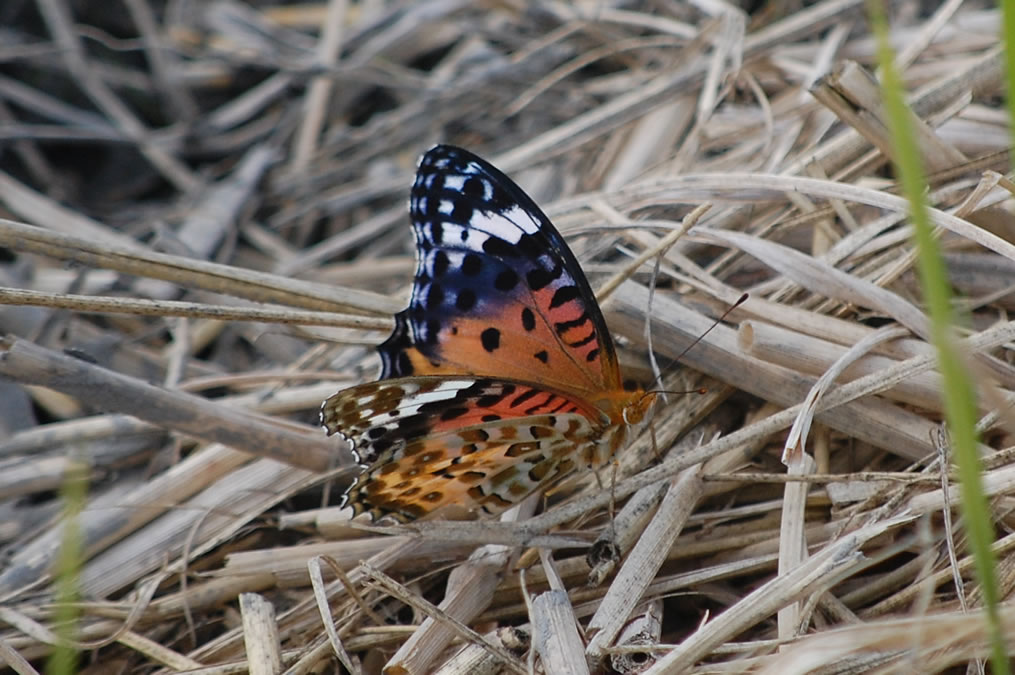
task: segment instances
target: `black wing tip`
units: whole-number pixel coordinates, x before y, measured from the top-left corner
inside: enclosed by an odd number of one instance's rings
[[[464,157],[469,159],[478,158],[474,153],[459,146],[445,143],[438,143],[425,152],[422,156],[423,160],[445,157],[453,157],[457,156]]]
[[[433,146],[422,155],[418,165],[420,169],[433,166],[444,160],[451,161],[462,165],[472,163],[478,165],[486,172],[514,186],[513,182],[496,167],[489,162],[473,152],[457,145],[440,143]]]

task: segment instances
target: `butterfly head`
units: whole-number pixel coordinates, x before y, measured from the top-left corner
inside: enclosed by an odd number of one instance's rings
[[[604,392],[596,405],[610,418],[612,425],[620,425],[637,426],[645,420],[657,397],[655,392],[647,392],[639,388],[632,391],[622,389]]]
[[[636,397],[623,409],[622,417],[624,422],[629,425],[637,425],[643,422],[651,409],[656,400],[657,396],[656,392],[646,392],[640,391]]]

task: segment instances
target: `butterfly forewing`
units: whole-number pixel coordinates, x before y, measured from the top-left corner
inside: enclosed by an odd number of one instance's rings
[[[539,382],[555,389],[582,394],[620,389],[620,378],[613,343],[583,272],[561,236],[538,207],[516,184],[490,164],[463,149],[442,145],[429,150],[422,158],[411,194],[410,209],[417,246],[417,269],[409,308],[396,315],[396,332],[379,347],[384,366],[383,378],[433,374],[472,374]]]

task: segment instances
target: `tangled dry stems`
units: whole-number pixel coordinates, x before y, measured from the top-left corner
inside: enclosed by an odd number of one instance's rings
[[[84,541],[77,640],[96,664],[129,672],[308,672],[336,659],[365,672],[459,672],[544,670],[827,672],[904,668],[933,673],[986,656],[986,637],[960,522],[943,517],[958,495],[940,432],[939,386],[914,273],[905,202],[896,195],[868,34],[857,1],[829,0],[793,11],[744,12],[729,5],[476,5],[457,2],[305,5],[127,2],[129,20],[54,0],[7,11],[0,88],[5,150],[0,166],[0,244],[12,252],[3,266],[3,443],[2,658],[24,673],[54,645],[53,570],[63,537],[57,493],[73,466],[87,465],[91,493],[79,521]],[[317,406],[338,387],[374,376],[373,351],[404,299],[412,267],[404,203],[415,157],[436,141],[453,141],[482,153],[525,186],[569,239],[596,286],[615,280],[604,307],[631,376],[651,382],[650,346],[666,374],[664,389],[708,393],[672,396],[610,475],[584,477],[498,522],[430,522],[395,528],[356,527],[331,505],[354,470],[343,450],[313,427]],[[969,324],[966,347],[980,387],[986,479],[998,525],[1002,597],[1009,595],[1012,392],[1011,345],[1015,271],[1008,149],[996,7],[968,4],[926,8],[902,3],[892,26],[928,171],[932,211]],[[667,365],[746,289],[751,298],[683,356],[683,370]]]

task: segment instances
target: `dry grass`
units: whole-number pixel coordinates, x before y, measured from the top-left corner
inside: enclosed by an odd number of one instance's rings
[[[872,69],[873,48],[858,1],[824,0],[805,8],[768,6],[750,15],[722,3],[551,4],[436,2],[299,5],[126,1],[127,13],[56,0],[0,7],[0,217],[0,245],[10,251],[0,267],[0,375],[0,539],[0,658],[18,672],[34,672],[56,644],[53,573],[63,539],[58,490],[75,467],[87,467],[90,494],[79,524],[83,542],[77,639],[90,672],[310,673],[347,667],[367,673],[591,672],[961,672],[989,652],[961,519],[947,508],[959,495],[940,430],[939,383],[915,277],[906,211],[887,164],[891,146]],[[568,238],[595,286],[612,285],[603,305],[630,376],[651,381],[650,346],[672,390],[708,389],[705,395],[671,395],[646,433],[621,455],[617,471],[587,476],[496,521],[424,522],[397,528],[356,527],[333,504],[355,470],[344,448],[315,428],[319,403],[340,387],[375,377],[374,351],[405,299],[413,267],[405,204],[415,158],[436,141],[456,142],[484,155],[527,188]],[[895,4],[893,30],[930,179],[931,210],[968,323],[966,348],[980,388],[985,479],[996,517],[1002,598],[1013,591],[1013,446],[1015,262],[1009,147],[996,7]],[[682,357],[683,369],[668,365],[746,289],[751,297]],[[1015,609],[1002,606],[1011,643]],[[664,238],[695,220],[675,245]]]

